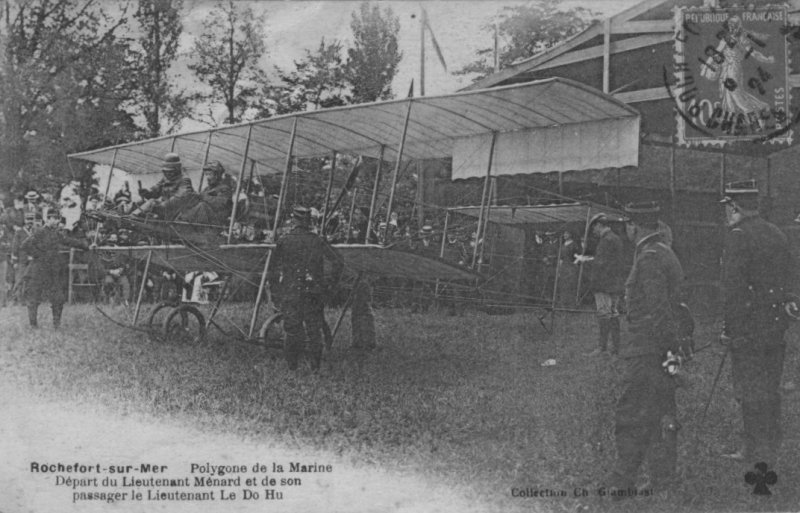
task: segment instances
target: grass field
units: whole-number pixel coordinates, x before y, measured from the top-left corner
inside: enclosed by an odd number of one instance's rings
[[[717,455],[737,445],[741,421],[733,396],[728,363],[704,424],[698,424],[720,358],[708,350],[687,366],[687,386],[678,391],[682,429],[679,458],[681,485],[671,492],[615,503],[595,497],[595,489],[614,461],[613,413],[623,363],[609,358],[588,358],[582,355],[594,347],[594,318],[588,312],[558,315],[554,337],[549,335],[532,314],[493,316],[473,311],[462,317],[414,314],[392,309],[377,310],[379,349],[366,355],[348,350],[349,325],[345,322],[319,374],[289,372],[276,353],[225,340],[212,330],[209,341],[197,345],[152,341],[140,333],[116,327],[87,305],[67,307],[61,332],[45,327],[33,333],[27,329],[22,307],[0,309],[2,378],[48,400],[95,405],[116,414],[145,414],[193,426],[212,433],[222,432],[333,452],[362,464],[414,473],[427,479],[458,486],[506,511],[797,511],[800,506],[800,393],[784,395],[784,454],[777,469],[779,481],[769,498],[755,497],[743,477],[746,469]],[[798,380],[800,371],[795,328],[791,329],[785,376]],[[567,490],[569,497],[512,498],[511,488]],[[717,329],[708,321],[699,326],[698,347],[715,337]],[[574,487],[589,489],[590,497],[581,500],[572,496]],[[247,319],[247,308],[226,311],[227,316]],[[121,319],[130,313],[119,307],[109,311]],[[556,358],[556,366],[541,367],[542,360]],[[49,326],[49,312],[42,308],[43,326]]]

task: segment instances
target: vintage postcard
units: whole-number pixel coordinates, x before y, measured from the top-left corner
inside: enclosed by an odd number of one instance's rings
[[[475,1],[5,0],[0,23],[0,286],[0,512],[535,512],[796,511],[800,500],[800,414],[798,328],[800,313],[800,179],[796,173],[800,34],[800,2],[701,0],[577,0]]]

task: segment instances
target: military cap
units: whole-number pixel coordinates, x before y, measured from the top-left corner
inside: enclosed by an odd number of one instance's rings
[[[39,217],[36,212],[25,212],[23,217],[24,221],[33,221],[37,219]]]
[[[592,227],[596,223],[602,224],[604,225],[608,225],[610,221],[607,215],[603,213],[598,213],[591,217],[589,221],[589,227]]]
[[[625,206],[624,210],[626,216],[625,221],[638,224],[657,223],[659,219],[660,207],[658,203],[654,201],[645,202],[630,203]]]
[[[167,153],[164,158],[161,169],[164,172],[181,172],[182,167],[179,155],[175,153]]]
[[[48,208],[46,216],[49,220],[49,218],[61,218],[61,213],[59,209],[55,208]]]
[[[212,172],[217,175],[220,175],[224,174],[225,170],[221,162],[217,160],[207,162],[202,169],[205,172]]]
[[[759,193],[756,180],[753,179],[744,181],[730,182],[725,185],[724,196],[719,203],[726,204],[735,203],[745,208],[757,208]]]

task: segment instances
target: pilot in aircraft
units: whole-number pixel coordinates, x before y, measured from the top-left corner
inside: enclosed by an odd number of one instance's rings
[[[161,169],[164,176],[156,185],[149,189],[139,189],[139,195],[146,201],[134,211],[131,215],[141,215],[147,213],[152,213],[162,219],[173,221],[182,210],[189,207],[197,200],[189,177],[184,174],[179,155],[169,152],[165,157]]]

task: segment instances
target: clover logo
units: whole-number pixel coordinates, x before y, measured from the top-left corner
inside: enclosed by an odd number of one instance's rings
[[[748,471],[745,475],[745,482],[750,485],[754,485],[754,489],[752,493],[755,495],[772,495],[767,485],[775,485],[778,481],[777,474],[773,471],[768,469],[768,465],[762,461],[754,465],[755,471]]]

